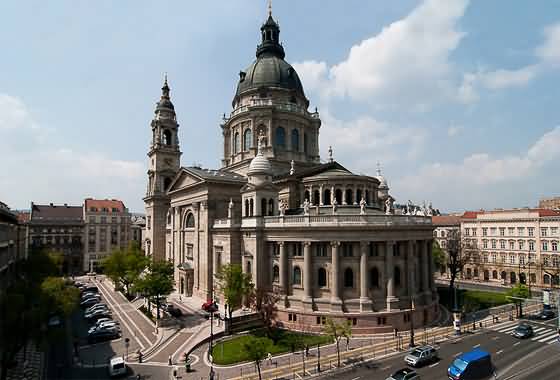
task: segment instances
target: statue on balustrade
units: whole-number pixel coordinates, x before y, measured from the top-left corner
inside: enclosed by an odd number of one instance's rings
[[[333,215],[336,214],[338,207],[338,203],[335,197],[332,203],[332,209]]]
[[[286,201],[284,200],[279,200],[279,205],[278,207],[280,216],[284,216],[287,208]]]
[[[360,204],[360,215],[365,215],[366,213],[366,202],[364,198],[362,197],[359,204]]]
[[[304,215],[309,215],[310,203],[308,199],[305,199],[304,203],[303,204]]]
[[[393,213],[393,200],[391,196],[390,196],[386,199],[385,204],[385,214],[388,215],[392,215]]]

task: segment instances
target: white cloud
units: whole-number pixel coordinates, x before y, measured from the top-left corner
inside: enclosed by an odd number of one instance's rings
[[[462,126],[456,125],[452,125],[447,129],[447,133],[449,137],[453,137],[459,134],[463,131],[464,128]]]
[[[1,198],[12,207],[27,207],[30,201],[43,202],[72,203],[80,204],[86,196],[119,198],[126,202],[140,204],[139,200],[143,193],[145,181],[144,163],[113,158],[98,152],[84,152],[62,148],[53,144],[57,141],[56,135],[45,135],[45,130],[33,118],[28,108],[22,100],[12,96],[0,94],[0,141],[8,143],[4,145],[7,153],[3,158],[3,170],[0,179]]]
[[[346,59],[328,69],[325,62],[308,61],[295,65],[307,87],[324,89],[327,96],[345,96],[362,101],[370,101],[374,98],[381,99],[386,103],[401,102],[406,99],[416,102],[421,99],[421,103],[428,101],[427,96],[440,96],[451,91],[450,82],[453,67],[449,60],[450,53],[457,47],[464,34],[458,30],[457,22],[463,15],[467,4],[467,0],[426,0],[406,17],[391,24],[383,29],[378,35],[364,40],[352,47]]]
[[[538,174],[539,169],[560,159],[560,132],[560,125],[540,137],[525,153],[517,155],[509,155],[502,157],[494,157],[487,153],[478,153],[465,157],[460,163],[434,163],[422,166],[415,174],[402,178],[395,183],[393,187],[398,191],[411,191],[425,198],[446,199],[450,194],[466,196],[475,191],[480,191],[482,202],[485,196],[504,196],[491,189],[499,185],[513,184],[517,181],[523,181]],[[516,191],[513,185],[509,191]]]
[[[542,44],[537,47],[535,52],[537,57],[544,63],[554,65],[560,64],[560,23],[556,23],[548,26],[544,30],[543,34],[544,36],[544,40]]]
[[[404,161],[416,158],[423,150],[427,134],[422,128],[402,128],[365,116],[349,121],[337,120],[324,109],[321,116],[323,124],[321,128],[321,139],[320,144],[324,159],[330,145],[332,146],[334,159],[338,161],[352,169],[371,175],[375,173],[376,162],[380,162],[384,165],[398,160]]]

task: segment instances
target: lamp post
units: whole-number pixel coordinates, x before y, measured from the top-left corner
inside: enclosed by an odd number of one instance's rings
[[[410,348],[415,347],[414,336],[414,329],[413,318],[415,306],[414,303],[414,298],[412,295],[411,300],[411,311],[409,316],[410,326],[410,339],[409,346]]]

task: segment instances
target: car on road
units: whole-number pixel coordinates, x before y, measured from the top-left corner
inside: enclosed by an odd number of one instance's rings
[[[544,309],[537,314],[536,313],[535,319],[543,320],[547,320],[555,318],[556,315],[555,314],[553,310],[549,309]]]
[[[90,344],[102,341],[104,341],[116,339],[120,337],[120,332],[115,329],[98,329],[94,331],[89,333],[87,339]]]
[[[202,304],[202,309],[207,312],[214,312],[218,310],[218,306],[213,300],[209,300]]]
[[[389,377],[385,380],[419,380],[422,378],[416,372],[408,368],[404,368],[395,372]]]
[[[110,377],[122,376],[127,374],[128,370],[128,369],[123,358],[119,356],[120,357],[115,357],[110,359],[109,361],[108,368],[108,372]]]
[[[492,363],[490,353],[478,348],[459,355],[450,365],[447,372],[449,379],[454,380],[486,379],[491,376],[495,371]]]
[[[415,367],[421,366],[434,361],[437,359],[437,351],[434,347],[430,346],[424,346],[413,349],[408,355],[405,356],[405,362],[409,365]]]
[[[164,310],[172,316],[175,317],[181,317],[182,315],[182,310],[178,307],[171,303],[168,303],[164,305]]]
[[[525,339],[530,337],[534,335],[533,329],[531,325],[525,323],[521,323],[513,330],[511,334],[515,337],[521,339]]]

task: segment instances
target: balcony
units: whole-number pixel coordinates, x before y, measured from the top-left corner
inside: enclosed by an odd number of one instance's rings
[[[296,227],[328,227],[339,226],[343,227],[360,226],[378,226],[382,227],[401,226],[432,225],[431,217],[400,215],[386,215],[381,214],[377,215],[306,215],[259,217],[243,218],[240,226],[249,228],[253,227],[277,228]],[[228,228],[232,226],[229,219],[218,219],[214,221],[213,228]]]
[[[257,107],[273,107],[277,110],[286,112],[299,113],[312,118],[319,118],[318,112],[312,113],[308,112],[306,108],[294,103],[279,102],[272,99],[251,99],[251,104],[241,106],[237,108],[231,112],[230,117],[234,117],[235,116],[242,113],[247,112]]]

